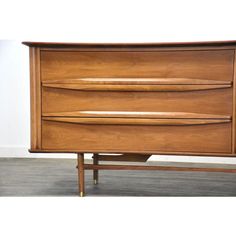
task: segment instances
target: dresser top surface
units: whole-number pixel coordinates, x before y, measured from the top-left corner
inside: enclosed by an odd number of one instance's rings
[[[84,43],[56,42],[31,42],[29,41],[21,42],[25,45],[32,47],[42,47],[63,48],[68,48],[73,47],[84,48],[88,47],[99,48],[104,48],[108,47],[117,48],[133,48],[144,47],[148,48],[153,47],[188,47],[209,46],[215,46],[213,47],[222,46],[236,46],[236,40],[230,40],[228,41],[209,41],[187,42],[160,42],[156,43],[152,42],[147,43]]]

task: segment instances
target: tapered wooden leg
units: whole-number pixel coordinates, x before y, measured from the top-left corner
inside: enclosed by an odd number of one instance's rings
[[[84,190],[84,154],[82,153],[78,153],[77,159],[78,163],[78,172],[79,192],[81,197],[83,197],[85,193]]]
[[[97,183],[98,185],[98,170],[93,170],[93,178],[95,186]],[[93,157],[93,163],[94,165],[98,165],[98,154],[94,154]]]

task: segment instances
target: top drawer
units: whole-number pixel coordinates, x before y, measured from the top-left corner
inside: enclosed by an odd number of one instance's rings
[[[70,79],[93,77],[102,77],[107,78],[111,77],[121,78],[133,77],[140,78],[138,77],[175,78],[189,78],[232,81],[233,73],[233,62],[234,50],[201,50],[199,51],[174,51],[144,52],[134,52],[130,51],[118,52],[107,52],[71,51],[41,51],[41,77],[42,81]]]

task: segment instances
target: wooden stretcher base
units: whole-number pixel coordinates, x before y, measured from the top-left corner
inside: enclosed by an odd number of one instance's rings
[[[93,170],[93,178],[94,184],[98,184],[99,174],[98,170],[150,170],[173,171],[186,171],[209,172],[217,172],[232,173],[236,173],[236,169],[221,168],[197,167],[186,167],[164,166],[160,166],[134,165],[130,165],[124,164],[126,165],[103,164],[99,164],[99,161],[111,161],[134,162],[146,162],[151,155],[135,154],[123,154],[115,156],[111,155],[93,154],[92,159],[93,157],[93,164],[84,164],[84,153],[78,153],[78,159],[77,157],[78,164],[77,169],[78,167],[78,183],[80,196],[82,197],[85,195],[84,174],[84,170]]]

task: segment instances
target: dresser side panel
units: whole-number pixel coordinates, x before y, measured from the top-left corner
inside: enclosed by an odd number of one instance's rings
[[[30,92],[31,100],[30,104],[31,110],[31,148],[32,150],[37,149],[41,149],[41,91],[40,70],[40,49],[36,47],[31,47],[30,50]]]
[[[232,106],[233,104],[232,110],[232,114],[233,112],[232,117],[232,153],[235,154],[236,154],[236,50],[234,50],[234,61],[233,78],[233,99]]]

